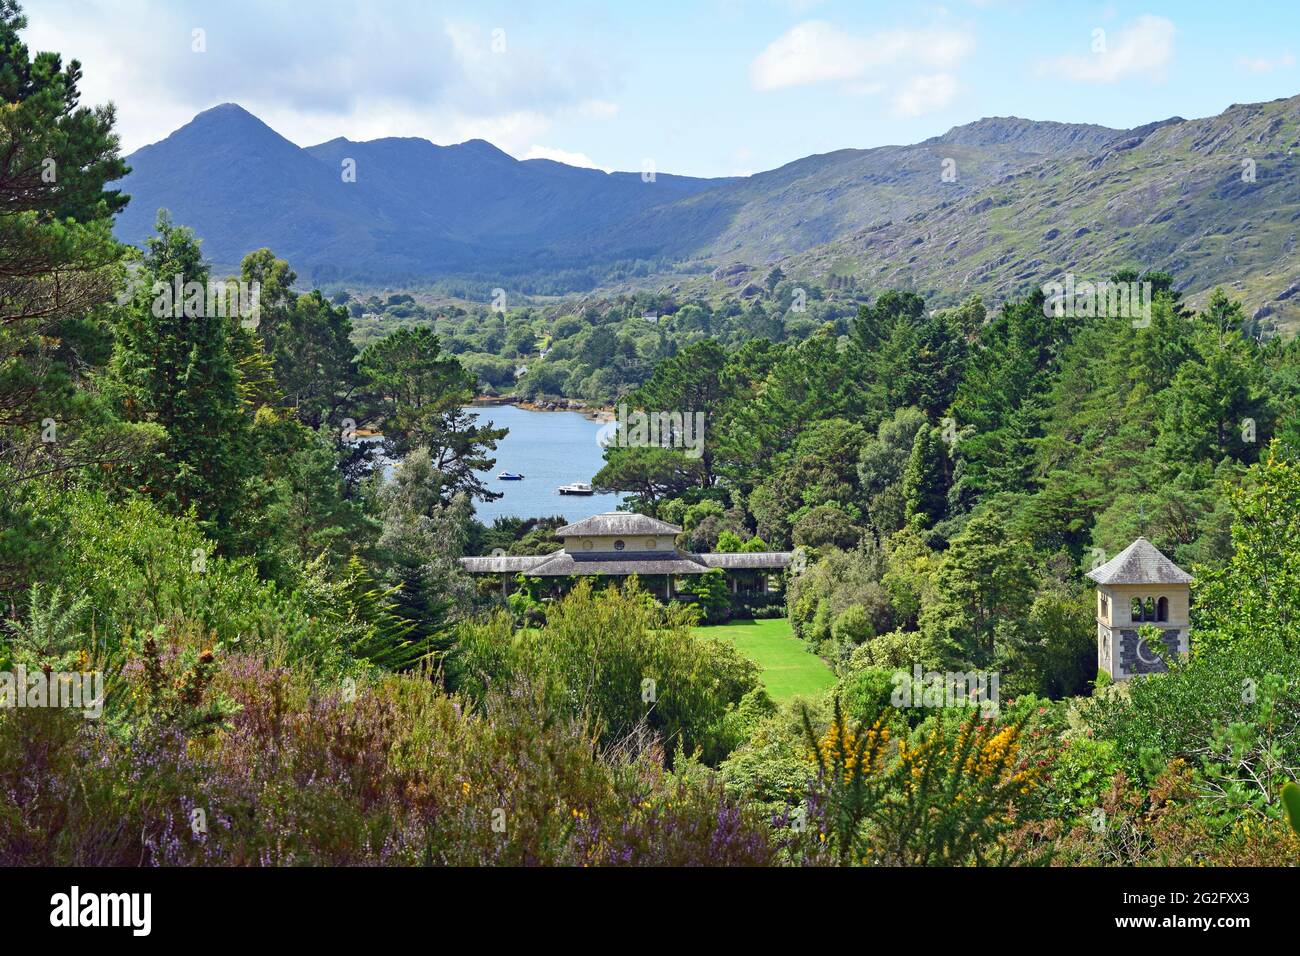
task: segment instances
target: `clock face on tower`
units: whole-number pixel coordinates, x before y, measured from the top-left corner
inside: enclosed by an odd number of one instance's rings
[[[1144,639],[1139,639],[1137,645],[1137,655],[1140,666],[1155,666],[1162,662],[1158,654],[1154,653],[1149,641]]]
[[[1180,631],[1176,629],[1163,629],[1160,641],[1163,647],[1150,645],[1148,641],[1140,637],[1136,630],[1122,629],[1120,633],[1120,665],[1125,675],[1162,673],[1168,670],[1166,659],[1178,653],[1180,649]]]

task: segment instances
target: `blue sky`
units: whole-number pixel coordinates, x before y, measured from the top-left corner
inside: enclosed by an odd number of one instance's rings
[[[1300,20],[1293,3],[1096,3],[1065,0],[953,0],[947,4],[766,0],[703,0],[699,2],[495,2],[223,0],[220,4],[146,0],[26,0],[28,45],[80,58],[86,75],[83,102],[115,101],[125,152],[162,138],[205,107],[236,101],[303,146],[341,135],[354,139],[415,135],[443,144],[483,137],[521,158],[541,156],[610,169],[640,170],[648,159],[658,171],[714,176],[752,173],[830,149],[914,142],[984,116],[1007,115],[1128,127],[1178,114],[1189,118],[1216,114],[1231,104],[1300,94]]]

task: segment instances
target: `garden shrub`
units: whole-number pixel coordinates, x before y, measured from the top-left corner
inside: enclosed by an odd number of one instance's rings
[[[612,745],[643,726],[660,735],[666,750],[682,746],[688,754],[702,747],[714,759],[727,710],[758,686],[758,667],[727,642],[698,635],[691,629],[697,618],[691,609],[675,605],[664,608],[634,582],[596,590],[584,579],[565,597],[551,606],[545,625],[507,637],[506,626],[499,617],[484,625],[466,624],[452,657],[451,672],[458,686],[480,698],[487,688],[515,674],[529,674],[547,693],[550,707],[556,712],[589,719],[604,745]]]
[[[826,858],[842,865],[952,865],[1032,862],[1044,854],[1016,838],[1016,830],[1035,819],[1044,766],[1022,753],[1021,722],[1001,723],[981,717],[977,708],[964,708],[961,714],[936,713],[910,733],[887,712],[872,722],[851,721],[836,698],[830,723],[820,732],[806,712],[804,718],[807,745],[816,768],[816,781],[808,799],[807,826],[795,829],[795,852],[806,858]]]
[[[546,692],[519,681],[491,692],[482,710],[444,693],[426,677],[378,674],[372,679],[319,685],[296,668],[273,666],[245,653],[207,661],[201,679],[188,678],[196,634],[166,634],[155,657],[133,658],[124,673],[129,689],[113,700],[114,721],[91,722],[63,708],[0,711],[0,864],[85,865],[400,865],[769,864],[776,859],[769,828],[752,807],[727,794],[709,777],[675,777],[663,771],[663,752],[651,748],[626,761],[603,758],[583,720],[549,711]],[[206,712],[218,718],[194,722],[192,714]],[[132,706],[141,707],[126,720],[115,719]]]

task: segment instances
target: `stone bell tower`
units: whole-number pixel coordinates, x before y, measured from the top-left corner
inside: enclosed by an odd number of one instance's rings
[[[1097,584],[1097,614],[1098,666],[1118,681],[1138,675],[1163,672],[1168,668],[1161,656],[1139,637],[1138,627],[1149,623],[1163,630],[1162,642],[1171,654],[1186,654],[1189,649],[1190,575],[1178,567],[1142,536],[1117,555],[1086,574]]]

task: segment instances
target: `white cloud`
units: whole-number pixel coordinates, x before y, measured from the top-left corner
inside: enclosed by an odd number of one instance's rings
[[[340,135],[359,140],[387,136],[421,136],[443,144],[480,136],[511,152],[525,151],[563,120],[607,121],[619,112],[610,95],[620,86],[621,67],[595,46],[548,44],[522,20],[507,31],[505,52],[493,52],[494,25],[450,18],[420,0],[388,0],[382,12],[370,9],[369,0],[346,0],[314,7],[309,17],[288,5],[258,5],[255,0],[232,0],[198,10],[164,0],[44,0],[39,10],[28,10],[30,25],[23,35],[33,49],[54,49],[83,62],[82,103],[116,102],[123,153],[164,138],[200,111],[223,102],[237,102],[291,140],[305,146]],[[191,49],[191,30],[206,30],[206,51],[200,55]]]
[[[1116,31],[1095,30],[1089,43],[1098,44],[1089,55],[1065,54],[1039,64],[1039,73],[1043,75],[1059,75],[1075,81],[1093,83],[1113,83],[1125,77],[1143,75],[1160,80],[1174,53],[1175,26],[1168,18],[1151,15],[1145,15]]]
[[[608,172],[613,171],[608,167],[603,167],[593,161],[585,154],[578,152],[572,152],[536,144],[533,144],[527,152],[517,157],[522,160],[541,159],[551,160],[571,166],[598,169]]]
[[[955,78],[946,72],[934,74],[914,76],[899,90],[894,99],[895,112],[902,117],[914,117],[941,109],[949,105],[957,93],[957,84]]]
[[[583,118],[599,120],[610,120],[617,116],[619,109],[618,104],[607,100],[593,99],[579,104],[576,110],[577,115]]]
[[[484,117],[472,116],[456,116],[443,120],[444,127],[448,132],[441,142],[458,142],[470,139],[483,139],[514,155],[523,151],[538,138],[551,130],[553,122],[551,117],[537,112],[521,111],[502,115]]]
[[[803,85],[832,82],[849,84],[859,90],[873,86],[865,79],[873,72],[901,63],[912,64],[937,70],[951,69],[973,50],[975,44],[969,34],[948,30],[884,30],[863,36],[852,35],[826,21],[810,20],[797,25],[771,43],[750,65],[750,81],[755,90],[768,91]]]
[[[1238,65],[1249,72],[1262,74],[1274,72],[1275,70],[1292,68],[1295,64],[1295,56],[1289,51],[1275,57],[1239,57]]]

